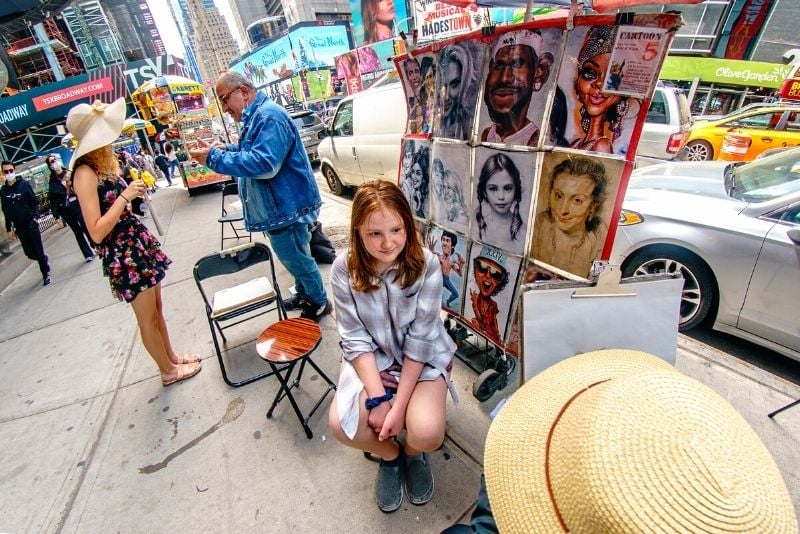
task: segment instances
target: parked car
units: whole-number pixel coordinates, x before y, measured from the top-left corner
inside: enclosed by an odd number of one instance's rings
[[[679,328],[684,331],[708,320],[715,329],[743,338],[800,361],[800,325],[797,308],[800,295],[800,149],[793,149],[751,162],[678,162],[651,166],[635,170],[628,185],[610,262],[620,265],[623,276],[680,272],[684,279]]]
[[[748,107],[713,120],[696,120],[690,131],[689,138],[686,144],[686,159],[690,161],[700,161],[715,160],[719,158],[723,140],[729,131],[745,133],[751,137],[751,143],[741,160],[750,161],[767,149],[800,145],[800,107],[775,105],[769,106],[757,105]]]
[[[319,159],[318,146],[320,143],[319,132],[323,130],[325,126],[321,118],[314,112],[309,110],[291,111],[290,116],[297,127],[300,133],[303,144],[310,161],[313,163]]]
[[[641,156],[666,160],[672,160],[680,154],[688,138],[692,122],[688,101],[681,89],[659,82],[654,92],[641,134],[637,150],[637,156]]]
[[[376,83],[373,87],[345,98],[339,104],[331,124],[320,135],[325,137],[319,145],[321,170],[331,191],[340,196],[350,187],[359,185],[371,179],[381,179],[396,182],[398,177],[401,140],[406,126],[407,105],[402,87],[399,83],[381,84]]]

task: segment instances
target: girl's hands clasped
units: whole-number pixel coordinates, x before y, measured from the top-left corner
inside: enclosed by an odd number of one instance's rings
[[[398,403],[394,403],[391,407],[385,417],[378,437],[379,441],[383,441],[392,437],[399,435],[405,426],[405,410],[399,407]]]

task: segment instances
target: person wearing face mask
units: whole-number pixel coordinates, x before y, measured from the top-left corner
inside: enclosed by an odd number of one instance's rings
[[[45,253],[38,224],[39,211],[37,198],[30,184],[24,180],[16,178],[15,165],[9,161],[2,161],[2,170],[5,182],[0,191],[0,199],[5,219],[6,229],[12,241],[18,237],[26,256],[38,263],[45,287],[51,282],[48,258]]]
[[[93,261],[95,256],[83,222],[77,198],[67,181],[67,171],[55,155],[51,155],[46,158],[50,173],[48,199],[54,217],[61,219],[73,232],[81,252],[87,263]]]

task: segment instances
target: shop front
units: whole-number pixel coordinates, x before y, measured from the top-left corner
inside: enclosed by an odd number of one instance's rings
[[[792,69],[791,65],[725,59],[670,56],[665,60],[659,79],[675,82],[687,91],[691,109],[693,116],[712,115],[723,115],[752,103],[774,101],[777,97],[777,92]]]

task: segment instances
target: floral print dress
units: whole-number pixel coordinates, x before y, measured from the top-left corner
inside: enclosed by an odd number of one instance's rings
[[[173,262],[162,252],[160,242],[126,207],[123,211],[118,222],[96,249],[102,259],[103,273],[109,280],[112,292],[114,296],[129,303],[133,301],[139,293],[156,285],[165,277],[167,268]],[[107,179],[98,184],[98,190],[101,214],[105,214],[124,189],[121,181],[114,181]]]

